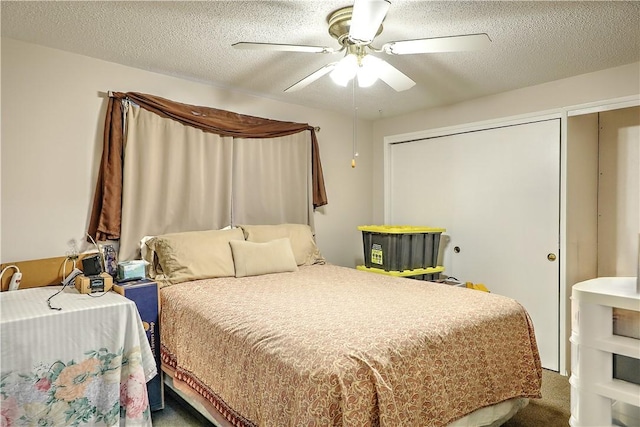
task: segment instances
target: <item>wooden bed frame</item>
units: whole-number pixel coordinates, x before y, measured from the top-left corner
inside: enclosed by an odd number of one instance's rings
[[[217,411],[208,409],[208,402],[203,397],[198,394],[193,392],[186,387],[179,387],[177,383],[174,381],[173,370],[169,367],[163,364],[161,367],[161,371],[163,376],[163,384],[170,389],[196,411],[217,427],[235,427],[225,419]]]

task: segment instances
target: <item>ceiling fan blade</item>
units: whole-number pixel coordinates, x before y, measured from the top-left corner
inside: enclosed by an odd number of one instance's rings
[[[378,78],[398,92],[410,89],[412,87],[416,84],[413,80],[384,60],[380,60],[376,65],[377,68]]]
[[[479,34],[475,34],[422,39],[402,41],[390,42],[382,46],[382,50],[389,54],[399,55],[406,54],[432,53],[443,52],[478,50],[487,47],[491,42],[489,36],[484,33]]]
[[[313,73],[305,77],[291,86],[284,90],[284,92],[292,92],[300,90],[307,86],[326,74],[332,71],[336,67],[337,62],[326,65]]]
[[[313,53],[334,53],[335,51],[333,48],[318,46],[297,45],[269,43],[245,42],[239,42],[232,45],[236,49],[259,50],[282,51]]]
[[[355,0],[353,8],[351,21],[349,29],[349,38],[351,42],[358,44],[367,44],[371,43],[377,34],[380,27],[388,11],[391,2],[387,0]]]

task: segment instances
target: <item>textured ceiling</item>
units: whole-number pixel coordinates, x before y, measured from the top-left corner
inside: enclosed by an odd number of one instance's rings
[[[352,114],[352,88],[337,87],[327,75],[296,93],[283,93],[287,87],[326,64],[338,60],[341,54],[323,54],[238,50],[231,47],[234,42],[242,41],[317,45],[338,48],[337,42],[327,33],[327,16],[336,9],[351,5],[352,0],[300,1],[227,1],[177,2],[47,1],[1,1],[1,36],[34,43],[134,67],[213,84],[288,102]],[[393,0],[382,31],[373,44],[379,46],[390,41],[487,32],[492,41],[489,48],[481,51],[395,56],[380,54],[387,61],[416,81],[416,86],[398,94],[382,82],[357,92],[359,117],[373,119],[393,116],[421,109],[451,104],[465,100],[630,63],[640,61],[640,2],[636,1],[502,1],[422,1]]]

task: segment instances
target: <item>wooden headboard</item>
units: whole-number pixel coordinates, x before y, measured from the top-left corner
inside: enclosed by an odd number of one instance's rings
[[[64,264],[67,256],[58,257],[5,263],[0,264],[0,271],[10,265],[16,265],[22,274],[20,289],[38,287],[61,284],[64,270]],[[8,269],[2,277],[0,291],[7,291],[11,277],[16,269]],[[82,269],[81,259],[94,254],[88,253],[86,254],[80,254],[76,264],[77,268]],[[67,276],[73,269],[73,265],[72,261],[67,261],[66,270]]]

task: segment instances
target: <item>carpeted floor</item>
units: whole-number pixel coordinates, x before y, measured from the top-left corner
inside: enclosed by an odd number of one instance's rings
[[[528,405],[516,414],[513,418],[503,425],[503,427],[567,427],[570,416],[570,387],[568,378],[551,371],[543,370],[542,399],[531,399]],[[154,427],[168,427],[213,426],[206,419],[192,409],[170,390],[165,386],[165,409],[152,413],[152,419]]]
[[[567,427],[569,424],[570,412],[570,386],[568,377],[562,376],[555,372],[543,370],[542,393],[542,399],[530,399],[529,404],[503,425],[503,427]]]
[[[192,408],[169,388],[165,386],[165,408],[159,411],[152,412],[152,423],[154,427],[180,427],[215,426]]]

